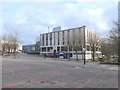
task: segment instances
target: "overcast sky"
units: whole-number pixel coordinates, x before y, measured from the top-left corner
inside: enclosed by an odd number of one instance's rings
[[[0,17],[2,17],[0,20],[0,27],[2,26],[1,31],[2,29],[2,33],[8,33],[12,32],[16,30],[19,34],[22,44],[31,44],[35,43],[37,36],[38,38],[40,34],[48,32],[48,28],[49,26],[52,31],[52,28],[58,26],[62,26],[68,28],[80,27],[84,25],[86,25],[90,30],[94,31],[100,35],[104,37],[107,35],[108,35],[109,30],[111,29],[113,24],[112,25],[113,20],[117,20],[118,11],[117,10],[118,0],[74,0],[76,1],[71,0],[71,2],[68,2],[69,0],[66,2],[62,0],[61,2],[60,0],[56,2],[55,1],[51,2],[7,2],[1,2],[0,8],[1,12],[0,13]]]

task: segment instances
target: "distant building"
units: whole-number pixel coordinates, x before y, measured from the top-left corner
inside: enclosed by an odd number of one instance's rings
[[[74,28],[62,30],[61,27],[59,27],[53,28],[53,31],[51,32],[46,33],[42,34],[40,34],[40,43],[41,41],[40,48],[40,55],[47,54],[54,54],[56,51],[56,53],[60,51],[64,51],[64,52],[68,53],[68,48],[66,50],[65,48],[68,44],[70,41],[70,39],[73,34],[74,32],[75,34],[75,32],[79,34],[80,33],[84,44],[87,50],[86,51],[86,59],[91,59],[92,57],[90,44],[89,44],[88,40],[91,34],[92,35],[96,35],[98,37],[100,36],[95,33],[90,31],[86,26],[83,26],[81,27]],[[101,48],[99,45],[95,47],[96,49],[96,55],[94,56],[98,57],[101,56]],[[70,51],[71,57],[72,58],[76,58],[75,51],[71,48],[69,51]],[[79,51],[78,53],[79,59],[82,59],[82,51]]]
[[[23,45],[22,47],[22,51],[25,53],[33,53],[34,55],[34,53],[38,54],[40,51],[40,42],[39,41],[35,43],[37,44],[26,45]]]
[[[14,46],[13,42],[12,42],[5,40],[1,40],[0,43],[0,51],[2,52],[4,48],[5,53],[6,52],[11,51],[9,52],[14,52]],[[22,49],[22,44],[21,46],[20,42],[15,43],[17,44],[17,47],[16,52],[23,50]]]

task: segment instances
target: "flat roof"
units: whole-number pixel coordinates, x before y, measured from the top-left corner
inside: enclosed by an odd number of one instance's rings
[[[21,45],[24,46],[35,46],[37,44],[31,44],[29,45]]]
[[[67,29],[58,31],[56,31],[52,32],[54,31],[42,34],[39,35],[41,35],[53,33],[57,32],[61,32],[70,30],[82,28],[87,26],[81,26],[83,27],[79,27]]]

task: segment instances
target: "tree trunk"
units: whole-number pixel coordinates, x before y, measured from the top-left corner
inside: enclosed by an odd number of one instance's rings
[[[76,57],[78,61],[78,54],[76,50],[75,53],[76,51]]]
[[[93,51],[93,61],[95,61],[95,51]]]
[[[70,62],[70,47],[68,47],[68,56]]]
[[[9,46],[8,53],[8,57],[10,53],[10,48]]]
[[[93,63],[95,60],[95,48],[93,44]]]
[[[16,59],[16,49],[14,49],[14,56]]]

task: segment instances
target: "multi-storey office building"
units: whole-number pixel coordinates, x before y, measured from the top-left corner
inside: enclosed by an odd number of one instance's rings
[[[92,54],[91,50],[92,48],[90,46],[90,41],[89,43],[91,36],[95,36],[97,38],[101,38],[95,33],[90,31],[86,26],[82,26],[82,27],[73,28],[69,29],[61,30],[61,27],[59,27],[53,28],[53,31],[48,33],[41,34],[40,37],[40,41],[41,43],[40,48],[40,52],[41,56],[43,54],[53,54],[55,52],[63,51],[67,53],[69,52],[69,54],[70,52],[72,57],[70,58],[76,58],[76,56],[75,49],[79,50],[78,51],[79,60],[80,58],[81,60],[83,56],[83,52],[81,48],[86,48],[86,52],[85,50],[86,55],[86,59],[90,59],[92,58]],[[100,57],[101,54],[100,49],[101,48],[99,44],[95,46],[95,51],[96,51],[95,55],[96,57]],[[81,47],[80,48],[76,46],[76,48],[75,45],[78,45],[76,44],[81,44]]]

